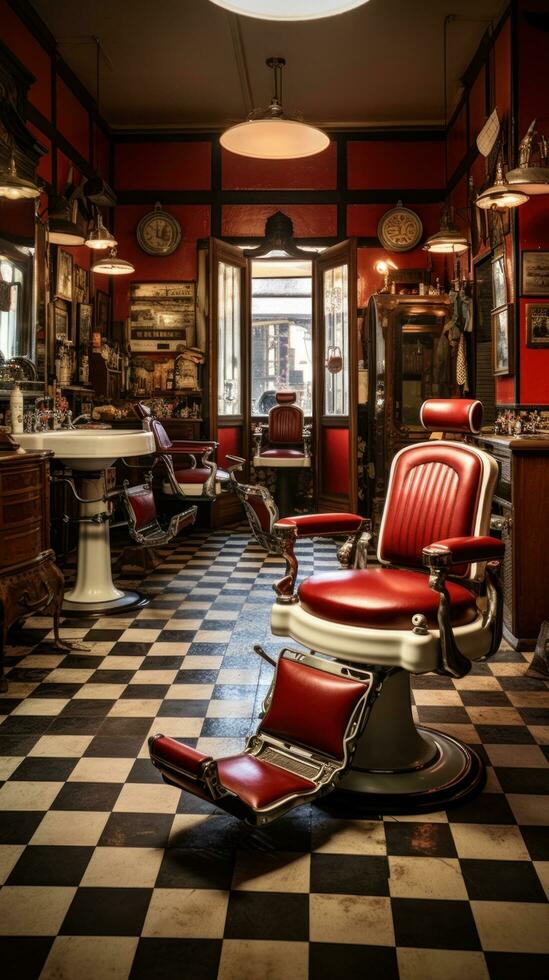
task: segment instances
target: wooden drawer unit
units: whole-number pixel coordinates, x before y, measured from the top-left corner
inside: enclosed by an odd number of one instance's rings
[[[498,462],[499,476],[494,499],[495,520],[506,545],[506,554],[502,569],[504,597],[504,637],[517,649],[533,649],[542,623],[549,618],[549,590],[546,583],[546,567],[549,550],[549,524],[545,512],[549,495],[549,438],[510,437],[483,435],[475,439],[479,446],[492,454]]]
[[[49,460],[52,454],[47,452],[30,452],[23,454],[8,452],[0,454],[0,690],[5,690],[7,686],[3,677],[3,650],[8,630],[15,621],[37,611],[53,612],[56,636],[63,593],[63,576],[55,564],[55,554],[50,548],[49,499]]]

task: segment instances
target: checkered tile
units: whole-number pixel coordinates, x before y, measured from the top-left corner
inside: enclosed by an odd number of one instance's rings
[[[299,808],[269,827],[252,830],[200,800],[164,785],[148,760],[146,736],[160,730],[215,755],[238,751],[255,724],[272,671],[251,652],[258,641],[273,655],[281,646],[268,633],[273,581],[280,575],[280,560],[267,556],[242,533],[197,531],[163,554],[162,564],[143,580],[127,579],[151,594],[151,604],[135,616],[63,623],[63,636],[83,638],[91,649],[62,655],[49,647],[51,620],[34,617],[7,652],[9,691],[0,701],[0,960],[4,977],[79,980],[177,978],[236,980],[376,977],[408,980],[546,978],[549,972],[549,683],[525,677],[527,657],[504,647],[492,663],[478,665],[460,682],[428,674],[413,681],[417,718],[474,744],[488,766],[488,783],[480,798],[451,811],[413,817],[361,817],[337,808],[328,796],[320,805]],[[301,575],[335,567],[335,547],[326,541],[300,545]]]

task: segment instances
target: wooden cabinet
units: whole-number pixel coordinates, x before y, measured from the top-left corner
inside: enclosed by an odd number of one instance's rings
[[[53,613],[56,633],[63,597],[64,582],[62,573],[55,564],[55,554],[50,548],[49,492],[49,459],[52,454],[47,452],[30,452],[23,454],[8,452],[0,455],[0,690],[5,690],[7,686],[3,676],[3,651],[8,630],[14,622],[40,610]]]
[[[549,592],[546,579],[547,558],[549,554],[549,522],[546,515],[546,508],[549,497],[549,438],[527,437],[514,438],[496,435],[482,435],[475,440],[479,446],[495,456],[499,469],[499,478],[494,499],[494,525],[499,525],[502,538],[507,546],[503,567],[504,607],[504,637],[518,650],[533,649],[543,620],[549,620]]]
[[[421,297],[416,295],[382,293],[372,297],[368,309],[367,363],[368,367],[368,422],[366,440],[366,511],[379,527],[386,493],[390,466],[394,455],[404,446],[423,440],[426,434],[419,422],[419,412],[422,402],[428,397],[455,397],[458,393],[455,382],[455,353],[449,344],[443,326],[452,314],[449,297],[442,295]]]

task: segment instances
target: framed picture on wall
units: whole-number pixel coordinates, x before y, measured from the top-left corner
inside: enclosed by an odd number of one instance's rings
[[[512,316],[513,304],[508,304],[492,312],[492,341],[493,375],[507,375],[512,374],[513,368]]]
[[[549,251],[522,251],[521,279],[521,293],[525,296],[549,296]]]
[[[525,308],[526,312],[526,341],[528,347],[541,348],[549,348],[549,301],[544,302],[528,303]]]
[[[110,295],[100,290],[96,290],[95,295],[95,330],[104,336],[107,333],[110,321]]]
[[[493,308],[498,309],[506,304],[508,299],[507,290],[505,260],[505,255],[503,245],[495,251],[492,260],[492,280]]]
[[[67,252],[58,247],[57,252],[56,277],[55,296],[65,300],[71,302],[73,298],[73,276],[74,272],[73,265],[73,257]]]
[[[81,266],[74,264],[74,301],[83,304],[87,304],[89,301],[89,272]]]
[[[53,304],[53,316],[54,334],[56,340],[68,340],[70,325],[69,310],[65,302],[57,302]]]
[[[89,344],[91,340],[92,327],[93,309],[92,305],[87,303],[80,303],[78,309],[79,344],[84,345]]]

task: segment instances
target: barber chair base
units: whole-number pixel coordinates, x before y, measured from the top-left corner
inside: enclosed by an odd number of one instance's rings
[[[417,731],[432,751],[431,759],[415,769],[407,771],[386,771],[364,770],[352,765],[340,781],[338,789],[354,796],[360,794],[360,808],[383,814],[408,814],[438,811],[466,800],[480,792],[485,782],[485,769],[480,757],[470,748],[456,739],[441,732],[418,727]]]
[[[151,598],[140,592],[132,590],[123,590],[120,597],[109,601],[92,603],[93,602],[75,602],[65,599],[62,606],[62,612],[64,616],[71,618],[83,617],[92,618],[113,615],[123,612],[138,610],[148,606]]]

